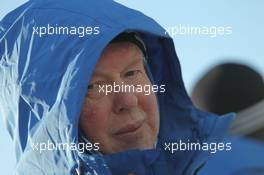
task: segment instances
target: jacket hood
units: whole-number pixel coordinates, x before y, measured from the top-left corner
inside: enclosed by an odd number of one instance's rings
[[[70,0],[66,1],[58,0],[37,0],[28,2],[10,13],[0,22],[0,81],[1,85],[0,92],[0,115],[4,117],[8,131],[14,141],[17,161],[16,174],[22,175],[39,174],[47,175],[56,174],[78,174],[77,170],[82,169],[85,174],[123,174],[132,172],[140,174],[149,174],[153,171],[158,174],[192,174],[209,156],[209,152],[193,151],[179,151],[173,154],[164,150],[164,143],[181,141],[192,142],[219,142],[233,117],[233,113],[224,117],[219,117],[213,114],[202,112],[195,108],[186,92],[182,78],[180,64],[176,54],[172,39],[168,36],[163,28],[152,19],[137,11],[128,8],[110,0],[97,1],[93,0]],[[131,31],[139,33],[146,46],[148,57],[148,66],[153,78],[154,83],[159,85],[166,84],[166,94],[157,94],[160,112],[160,129],[158,139],[157,148],[152,150],[134,150],[108,155],[85,155],[73,150],[45,150],[41,153],[32,148],[32,143],[40,143],[49,141],[53,143],[78,143],[78,124],[81,108],[92,73],[101,53],[108,43],[116,36],[124,31]],[[39,35],[40,28],[36,31],[37,27],[46,26],[86,26],[99,27],[101,33],[82,37],[73,34],[65,35]]]

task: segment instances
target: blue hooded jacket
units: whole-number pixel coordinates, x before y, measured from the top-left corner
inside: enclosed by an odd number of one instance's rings
[[[256,140],[244,137],[238,137],[228,136],[223,139],[227,142],[232,142],[232,150],[229,152],[217,152],[207,163],[200,172],[202,174],[226,175],[264,175],[264,143]]]
[[[123,175],[131,173],[139,175],[179,175],[183,174],[192,175],[203,165],[210,155],[209,151],[190,150],[173,152],[164,147],[170,143],[187,142],[195,142],[218,143],[224,134],[233,118],[233,114],[220,117],[213,114],[202,112],[195,108],[187,94],[183,83],[179,61],[176,54],[173,42],[163,28],[152,19],[137,11],[130,9],[110,0],[37,0],[28,2],[11,12],[1,21],[0,28],[0,116],[5,118],[7,129],[15,145],[17,166],[14,174],[23,175],[59,175],[76,174]],[[40,144],[49,142],[54,143],[78,143],[79,126],[78,122],[82,105],[93,70],[104,48],[114,37],[125,31],[131,31],[138,32],[146,45],[148,57],[148,68],[152,75],[153,81],[156,85],[166,84],[166,93],[157,95],[160,113],[160,129],[156,148],[149,150],[133,150],[107,155],[81,153],[77,150],[69,149],[40,150]],[[68,27],[73,26],[92,26],[88,33],[94,32],[85,36],[81,36],[75,33],[52,35],[47,34],[40,35],[45,31],[42,27],[47,25]],[[34,148],[34,143],[39,145]]]

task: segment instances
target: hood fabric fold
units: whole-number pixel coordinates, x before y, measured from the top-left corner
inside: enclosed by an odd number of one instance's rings
[[[0,23],[0,116],[4,118],[7,129],[15,145],[17,164],[15,174],[22,175],[53,175],[80,174],[119,175],[132,173],[141,175],[162,174],[193,174],[208,158],[210,153],[205,151],[179,151],[172,153],[164,150],[164,143],[184,141],[189,142],[219,142],[224,134],[233,118],[233,113],[220,117],[213,114],[202,112],[195,108],[186,92],[181,74],[180,64],[176,54],[172,39],[168,36],[163,28],[152,19],[137,11],[130,9],[110,0],[70,0],[64,1],[60,0],[30,1],[8,14]],[[35,144],[48,143],[78,143],[78,124],[80,113],[90,78],[97,62],[103,50],[111,40],[121,33],[130,31],[137,32],[145,43],[148,56],[147,63],[153,77],[154,83],[158,85],[166,84],[166,93],[157,95],[160,112],[160,128],[156,150],[133,150],[107,155],[81,153],[77,150],[39,150]],[[78,27],[87,26],[98,27],[94,34],[83,36],[73,34],[45,35],[40,36],[35,30],[47,25],[69,27],[74,26]]]

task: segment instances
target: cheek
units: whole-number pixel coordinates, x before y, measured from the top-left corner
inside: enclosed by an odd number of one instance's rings
[[[82,109],[80,119],[80,126],[82,130],[89,139],[91,139],[91,141],[95,140],[97,138],[104,136],[108,127],[108,117],[110,113],[109,110],[111,109],[109,105],[105,104],[106,103],[102,104],[101,102],[92,102],[86,101]],[[104,108],[101,107],[104,106]]]
[[[147,120],[149,125],[150,125],[153,130],[158,130],[159,126],[159,114],[157,100],[154,94],[153,93],[149,95],[147,95],[141,94],[138,98],[140,107],[143,109],[146,114],[147,114],[148,118]]]

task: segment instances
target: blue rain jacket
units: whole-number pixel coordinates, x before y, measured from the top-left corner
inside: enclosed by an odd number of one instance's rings
[[[11,12],[1,21],[0,28],[0,116],[4,117],[7,129],[15,145],[17,165],[14,173],[20,175],[65,175],[69,174],[102,175],[123,175],[131,173],[138,175],[169,175],[194,174],[204,163],[211,154],[207,151],[200,151],[196,150],[172,152],[165,148],[165,144],[180,142],[219,142],[233,117],[233,114],[220,117],[212,114],[199,111],[194,107],[187,94],[183,83],[179,61],[176,54],[173,42],[163,28],[152,19],[137,11],[130,9],[110,0],[37,0],[28,2]],[[86,92],[89,80],[102,51],[111,40],[120,33],[126,31],[134,31],[139,33],[146,45],[148,56],[148,66],[155,84],[159,85],[166,84],[166,93],[157,95],[160,113],[160,129],[156,148],[149,150],[133,150],[107,155],[81,153],[73,149],[60,149],[44,150],[40,153],[40,148],[33,145],[43,143],[66,143],[70,144],[78,142],[78,122],[81,108]],[[69,34],[60,33],[55,35],[43,34],[44,30],[39,28],[48,25],[53,27],[90,26],[88,34],[82,37],[73,31]]]
[[[264,175],[264,143],[259,141],[247,138],[239,137],[229,136],[224,138],[225,142],[232,142],[232,149],[228,152],[217,152],[207,163],[199,173],[201,175],[205,174],[224,175]]]

